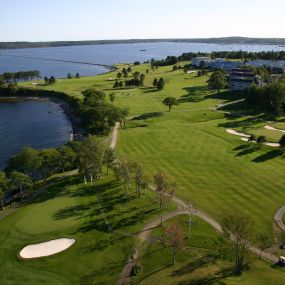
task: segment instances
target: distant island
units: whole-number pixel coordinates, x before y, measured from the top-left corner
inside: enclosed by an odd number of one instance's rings
[[[173,39],[138,39],[116,40],[97,40],[75,41],[68,41],[34,42],[0,42],[0,49],[11,49],[30,48],[53,47],[68,46],[91,45],[117,44],[125,44],[146,43],[169,42],[190,43],[194,43],[233,44],[247,44],[270,45],[285,45],[285,38],[258,38],[236,37],[221,37],[219,38],[201,38],[185,39],[181,38]]]

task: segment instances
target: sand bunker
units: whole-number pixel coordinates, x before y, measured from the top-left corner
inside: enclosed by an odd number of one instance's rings
[[[226,132],[230,134],[242,137],[248,138],[251,136],[249,135],[244,133],[238,132],[234,130],[230,129],[227,129]]]
[[[269,130],[279,131],[285,133],[285,130],[279,129],[268,125],[264,127]]]
[[[271,147],[280,147],[280,144],[278,143],[267,142],[263,144]],[[246,138],[241,138],[242,141],[244,141],[248,142],[248,139]],[[256,141],[252,141],[252,143],[258,143]]]
[[[53,255],[57,253],[61,252],[67,249],[72,246],[75,242],[76,241],[74,239],[62,238],[59,239],[53,240],[37,244],[35,244],[29,245],[23,248],[20,253],[20,257],[24,258],[25,259],[29,259],[43,257]]]

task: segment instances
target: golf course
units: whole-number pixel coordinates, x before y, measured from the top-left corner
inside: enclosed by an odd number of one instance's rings
[[[273,218],[277,210],[285,204],[285,167],[283,150],[264,145],[252,144],[228,133],[229,129],[259,136],[264,135],[271,142],[278,142],[283,134],[285,118],[272,116],[252,110],[242,101],[243,95],[223,90],[219,93],[207,88],[208,75],[197,76],[197,70],[188,74],[182,69],[174,70],[172,65],[153,69],[147,64],[131,66],[132,70],[145,74],[144,86],[137,88],[113,88],[118,72],[128,65],[116,64],[117,70],[96,76],[66,79],[59,79],[52,85],[46,85],[41,81],[18,83],[23,87],[58,91],[82,100],[82,90],[93,88],[114,96],[113,105],[129,109],[129,116],[125,128],[119,128],[115,151],[117,156],[141,163],[152,183],[152,177],[159,171],[177,183],[175,195],[186,203],[191,203],[219,223],[228,214],[240,213],[252,219],[254,235],[269,234],[271,246],[268,251],[276,256],[285,255],[285,251],[273,245],[283,242],[281,230],[275,225]],[[80,175],[58,176],[49,180],[50,186],[42,190],[40,184],[37,195],[25,201],[14,212],[2,219],[0,213],[0,255],[5,257],[0,259],[0,284],[119,284],[123,271],[139,242],[138,234],[145,225],[158,218],[160,211],[153,191],[149,190],[139,198],[132,192],[130,199],[126,197],[113,173],[104,169],[101,179],[93,185],[86,185]],[[140,246],[137,264],[140,271],[129,280],[130,284],[162,284],[210,284],[249,285],[284,284],[285,276],[284,269],[277,267],[253,254],[248,254],[247,270],[240,276],[232,275],[232,259],[216,257],[218,250],[226,244],[217,230],[198,217],[194,217],[190,238],[185,241],[184,248],[178,253],[176,266],[171,266],[171,250],[158,241],[164,232],[159,225],[149,232],[150,237]],[[75,239],[75,243],[68,249],[55,255],[38,259],[24,260],[18,254],[27,245],[44,242],[59,238]],[[182,225],[183,231],[187,231],[188,216],[184,215],[175,215],[164,224],[176,222]],[[179,103],[170,110],[162,102],[168,96],[175,97]],[[152,85],[155,78],[163,78],[166,86],[160,91]],[[171,201],[164,214],[176,211],[178,204]],[[239,102],[219,108],[220,104]],[[180,62],[181,67],[190,62]],[[257,243],[254,237],[251,242]]]

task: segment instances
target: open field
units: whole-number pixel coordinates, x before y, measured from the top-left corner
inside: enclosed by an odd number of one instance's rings
[[[112,175],[104,176],[96,186],[85,186],[77,176],[68,178],[51,187],[32,203],[19,209],[14,213],[1,221],[0,230],[0,253],[2,257],[0,261],[0,284],[6,284],[115,284],[123,267],[131,252],[135,241],[133,234],[137,232],[145,222],[158,214],[157,205],[151,193],[139,199],[132,196],[128,204],[124,194]],[[26,245],[55,239],[61,237],[73,238],[77,241],[71,248],[66,251],[50,257],[32,260],[21,260],[17,258],[18,252]],[[104,216],[112,226],[111,232],[105,222]],[[101,207],[104,209],[104,215],[100,211]]]
[[[171,249],[165,247],[159,243],[153,243],[146,245],[140,265],[143,270],[139,275],[133,278],[131,284],[138,284],[142,285],[155,284],[160,284],[162,279],[164,285],[184,285],[189,284],[193,285],[204,284],[220,284],[235,285],[237,284],[250,285],[256,284],[261,285],[274,284],[279,285],[283,284],[284,274],[282,270],[272,268],[268,263],[260,261],[257,257],[250,255],[248,258],[248,270],[244,272],[242,276],[234,276],[232,273],[232,263],[229,258],[225,260],[221,260],[217,256],[218,251],[223,247],[218,234],[208,225],[195,217],[191,232],[190,240],[185,240],[184,249],[178,253],[177,260],[175,266],[171,265],[172,261]],[[188,217],[184,216],[180,216],[168,221],[165,226],[174,222],[178,223],[183,226],[184,232],[187,233],[187,225]],[[151,236],[160,238],[162,234],[162,228],[159,228],[152,232]]]

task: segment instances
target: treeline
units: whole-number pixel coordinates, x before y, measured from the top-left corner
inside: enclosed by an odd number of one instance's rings
[[[90,134],[107,135],[114,126],[116,122],[120,122],[122,128],[124,128],[126,119],[129,113],[128,109],[124,108],[120,108],[113,106],[114,94],[111,94],[108,101],[105,93],[94,89],[89,89],[82,92],[83,97],[83,101],[77,98],[68,95],[64,93],[50,90],[33,89],[14,86],[12,87],[0,87],[0,96],[30,97],[48,98],[61,100],[67,103],[68,107],[67,113],[76,125],[79,124]],[[79,118],[81,122],[77,122]]]
[[[192,43],[205,43],[228,44],[259,44],[264,45],[268,44],[275,45],[285,45],[285,38],[257,38],[235,37],[222,37],[220,38],[213,38],[179,39],[140,39],[118,40],[101,40],[79,41],[66,41],[44,42],[0,42],[0,49],[12,49],[29,48],[52,47],[68,46],[89,45],[117,44],[147,43],[169,42]]]
[[[89,133],[94,134],[101,135],[105,135],[109,134],[110,130],[114,127],[116,122],[120,122],[122,128],[125,127],[125,122],[127,117],[129,113],[128,109],[124,108],[115,107],[113,104],[114,99],[114,95],[110,96],[108,101],[104,92],[93,89],[88,89],[82,92],[83,97],[83,101],[80,107],[80,114],[82,121],[82,125]]]
[[[253,84],[246,92],[246,100],[249,104],[255,108],[257,107],[262,110],[272,113],[278,116],[285,114],[285,83],[283,79],[279,82],[275,83],[266,85],[265,87],[259,88]]]
[[[36,70],[32,70],[34,71],[28,71],[10,72],[6,72],[0,75],[0,82],[5,83],[3,84],[16,83],[21,81],[25,81],[37,79],[41,78],[41,74],[40,71]]]
[[[54,174],[78,168],[79,162],[79,157],[78,155],[81,144],[82,143],[73,141],[58,148],[50,148],[41,150],[37,150],[32,148],[25,148],[9,160],[4,172],[0,172],[0,205],[2,210],[5,203],[13,201],[19,197],[22,200],[25,191],[33,187],[37,181],[44,179],[46,181],[48,177]]]
[[[194,58],[199,57],[210,57],[213,59],[217,58],[234,59],[238,59],[246,61],[251,60],[255,60],[259,59],[264,60],[285,60],[285,51],[267,51],[257,52],[235,51],[217,51],[219,52],[205,53],[192,53],[194,52],[184,53],[179,56],[168,56],[164,59],[160,60],[151,59],[150,63],[153,66],[165,66],[174,65],[182,61],[190,61]]]

